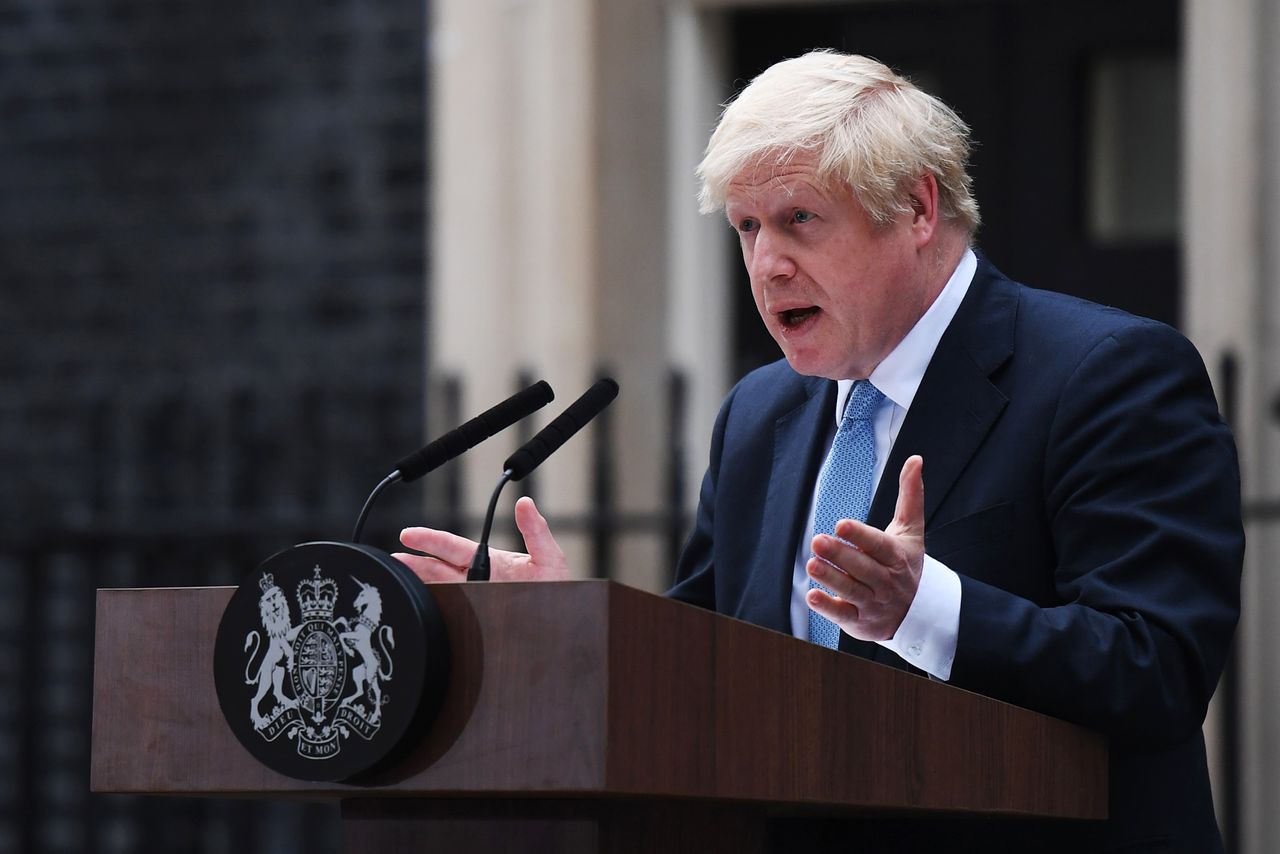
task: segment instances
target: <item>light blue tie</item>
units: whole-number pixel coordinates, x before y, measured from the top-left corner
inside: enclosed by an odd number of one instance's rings
[[[859,380],[854,384],[826,464],[820,477],[814,517],[813,534],[834,534],[836,523],[842,519],[866,520],[872,497],[872,484],[876,459],[873,417],[885,396],[867,380]],[[840,631],[836,625],[811,609],[809,615],[809,637],[812,642],[834,649],[838,647]],[[810,586],[829,591],[810,578]]]

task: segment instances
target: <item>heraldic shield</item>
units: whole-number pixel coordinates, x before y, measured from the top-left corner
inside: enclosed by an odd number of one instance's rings
[[[353,782],[391,767],[426,731],[440,706],[447,683],[450,654],[443,620],[427,586],[386,552],[350,543],[317,542],[298,545],[272,556],[248,576],[233,595],[219,625],[215,646],[214,673],[219,703],[230,728],[248,751],[269,768],[299,780]]]

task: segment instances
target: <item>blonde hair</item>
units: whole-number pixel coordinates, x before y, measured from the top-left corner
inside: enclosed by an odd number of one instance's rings
[[[937,180],[940,214],[973,235],[981,220],[973,195],[967,165],[970,147],[968,126],[942,101],[924,92],[880,62],[863,56],[816,51],[775,64],[756,77],[724,110],[696,173],[702,183],[698,201],[703,214],[722,209],[728,186],[746,167],[763,164],[783,165],[800,151],[818,154],[818,178],[830,184],[842,183],[851,188],[872,220],[883,225],[910,209],[904,189],[927,173]]]

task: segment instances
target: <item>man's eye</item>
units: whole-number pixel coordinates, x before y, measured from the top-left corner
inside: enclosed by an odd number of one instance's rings
[[[739,232],[744,233],[754,231],[757,225],[755,221],[751,219],[744,219],[739,224],[738,228]]]
[[[811,212],[799,210],[793,214],[793,220],[798,223],[804,223],[809,221],[815,216]]]

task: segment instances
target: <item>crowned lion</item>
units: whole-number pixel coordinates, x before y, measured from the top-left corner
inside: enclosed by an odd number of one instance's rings
[[[270,687],[273,691],[275,701],[281,708],[296,708],[297,701],[284,695],[283,686],[286,668],[292,666],[293,654],[292,644],[300,628],[292,627],[287,599],[268,572],[259,582],[263,592],[259,602],[261,618],[269,643],[254,675],[250,676],[250,671],[261,643],[259,632],[253,629],[246,636],[244,649],[250,653],[245,672],[246,684],[257,684],[257,692],[251,703],[250,713],[255,729],[262,729],[269,719],[262,715],[259,708]]]

